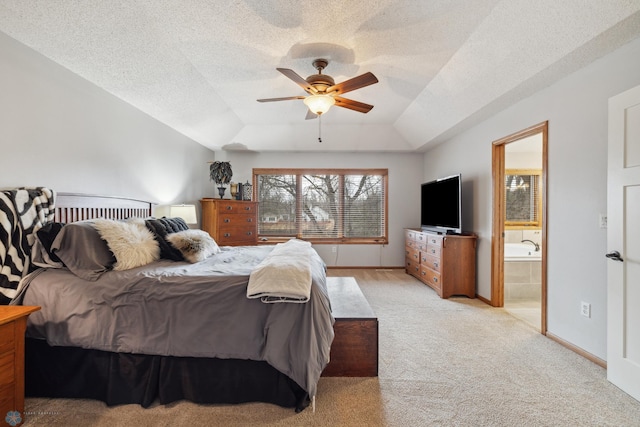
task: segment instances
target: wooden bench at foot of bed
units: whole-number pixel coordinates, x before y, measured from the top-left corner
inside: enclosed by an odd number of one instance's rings
[[[378,376],[378,320],[355,280],[353,277],[327,277],[327,285],[335,322],[334,327],[335,337],[331,347],[330,361],[321,376],[334,377],[373,377]]]

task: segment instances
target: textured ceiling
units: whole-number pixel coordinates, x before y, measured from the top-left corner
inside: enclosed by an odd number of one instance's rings
[[[421,151],[587,64],[640,35],[640,1],[588,0],[471,0],[356,1],[328,0],[317,2],[246,0],[54,0],[0,0],[0,30],[63,66],[211,149],[245,149],[257,151]],[[369,71],[378,77],[379,83],[343,95],[375,106],[368,115],[333,106],[322,118],[322,144],[318,143],[318,120],[305,120],[306,108],[301,100],[266,103],[255,102],[259,98],[305,95],[304,91],[275,68],[291,68],[304,78],[313,73],[312,60],[321,57],[331,61],[324,72],[340,82]]]

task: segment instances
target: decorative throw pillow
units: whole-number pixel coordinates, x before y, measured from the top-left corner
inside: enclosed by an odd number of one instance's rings
[[[166,218],[164,217],[159,219],[147,219],[145,222],[147,228],[154,234],[155,238],[159,245],[161,258],[176,261],[183,261],[184,259],[181,252],[170,244],[166,239],[169,234],[181,231],[188,230],[189,228],[185,221],[181,218]]]
[[[109,248],[116,258],[116,262],[113,267],[114,270],[126,270],[148,264],[159,259],[160,253],[160,249],[151,232],[146,228],[142,222],[130,221],[125,222],[112,220],[99,219],[95,221],[94,225],[101,237],[106,241]]]
[[[94,220],[76,222],[65,225],[57,234],[51,246],[51,252],[60,259],[69,270],[77,276],[90,281],[95,281],[105,272],[111,269],[116,260],[106,243],[100,236],[94,226]]]
[[[175,248],[179,250],[187,261],[194,263],[201,261],[221,251],[214,239],[206,232],[196,229],[191,229],[169,234],[166,238]]]

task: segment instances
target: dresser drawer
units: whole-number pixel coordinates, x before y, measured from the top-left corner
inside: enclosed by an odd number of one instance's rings
[[[406,272],[416,277],[420,277],[420,264],[416,261],[415,261],[410,258],[406,258],[405,260]]]
[[[409,259],[417,264],[420,264],[420,253],[417,249],[409,247],[405,247],[405,254],[407,259]]]
[[[426,250],[426,254],[435,257],[440,258],[441,256],[441,246],[437,245],[429,244],[427,244]]]
[[[256,205],[252,203],[238,202],[225,202],[223,201],[218,207],[221,215],[230,214],[253,214],[256,210]]]
[[[430,255],[426,253],[422,253],[421,258],[421,264],[426,267],[436,272],[441,273],[441,259],[437,257]]]
[[[442,288],[441,279],[441,275],[437,272],[430,269],[426,267],[422,266],[421,269],[421,276],[425,282],[433,288],[439,292],[440,292]]]
[[[13,323],[8,323],[0,325],[0,355],[8,351],[13,351],[15,344],[15,328]]]
[[[220,246],[239,245],[243,242],[251,242],[248,244],[255,244],[256,236],[256,228],[254,227],[229,226],[220,229],[216,241]]]
[[[255,220],[255,216],[252,214],[246,214],[242,213],[234,214],[228,214],[224,213],[220,215],[220,221],[218,225],[219,229],[221,232],[227,229],[242,227],[251,229],[256,228]]]
[[[427,236],[427,243],[428,245],[432,245],[440,247],[442,246],[443,236],[439,235],[433,235],[431,234]]]

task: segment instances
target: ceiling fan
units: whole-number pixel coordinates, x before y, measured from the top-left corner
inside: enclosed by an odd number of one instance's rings
[[[327,112],[332,105],[334,105],[363,113],[369,112],[374,106],[342,97],[341,95],[348,92],[377,83],[378,79],[370,72],[358,76],[337,84],[332,77],[326,74],[322,74],[322,70],[328,65],[329,60],[320,58],[312,62],[313,66],[317,69],[318,73],[311,75],[305,79],[292,70],[284,68],[275,68],[280,72],[293,81],[309,94],[308,96],[296,96],[262,99],[256,100],[259,102],[269,102],[302,99],[309,109],[307,114],[306,119],[313,119]]]

